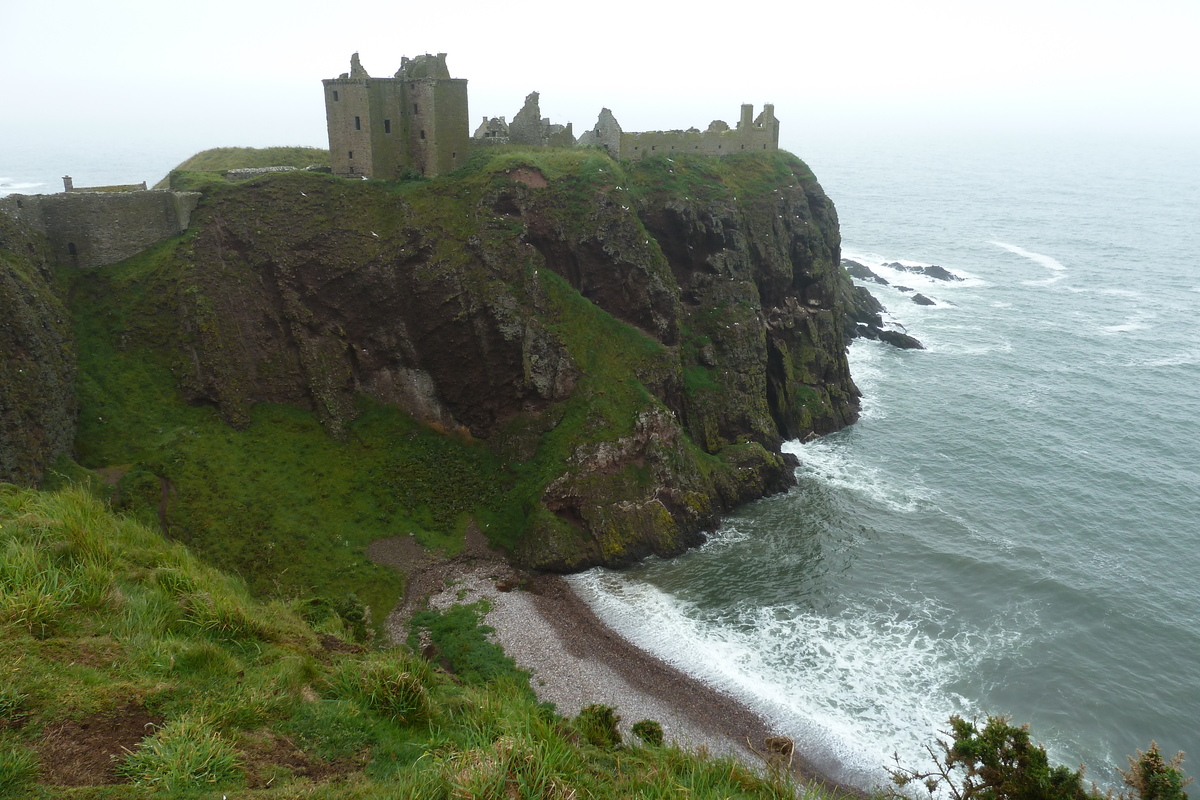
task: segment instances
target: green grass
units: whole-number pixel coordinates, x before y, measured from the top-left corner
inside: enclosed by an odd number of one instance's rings
[[[302,146],[258,148],[244,147],[220,147],[201,151],[182,162],[172,171],[193,172],[223,172],[233,169],[279,166],[290,166],[302,169],[311,165],[329,166],[330,161],[328,149]],[[153,187],[157,189],[167,188],[171,176],[167,176]]]
[[[567,721],[536,701],[508,667],[464,681],[401,649],[352,652],[348,642],[329,650],[297,613],[300,604],[255,601],[242,581],[223,574],[134,518],[116,515],[83,487],[47,493],[0,485],[0,546],[7,555],[3,585],[6,598],[41,593],[53,599],[34,627],[9,604],[0,620],[0,710],[5,720],[20,720],[0,731],[0,796],[43,798],[241,797],[246,798],[504,797],[695,798],[792,798],[795,786],[782,775],[761,775],[728,759],[709,759],[671,747],[620,745],[611,734],[612,710]],[[132,707],[158,719],[136,747],[118,755],[119,784],[70,788],[45,784],[38,753],[44,735],[62,722],[123,713]],[[464,642],[486,642],[476,609],[459,608],[431,621],[435,628],[444,620]],[[598,723],[609,735],[593,735]]]
[[[465,683],[480,685],[503,680],[528,689],[530,675],[516,667],[515,661],[505,655],[501,647],[488,639],[492,629],[480,622],[489,609],[486,600],[468,605],[455,605],[445,611],[429,610],[419,612],[411,619],[412,633],[409,639],[409,646],[416,650],[420,634],[425,632],[441,658],[449,664],[451,671]]]

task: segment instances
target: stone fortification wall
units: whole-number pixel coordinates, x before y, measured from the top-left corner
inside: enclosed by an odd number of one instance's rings
[[[187,229],[191,214],[200,199],[200,193],[157,190],[137,192],[91,193],[78,191],[49,195],[12,195],[0,199],[0,211],[48,237],[54,262],[86,268],[99,267],[122,260]]]
[[[703,155],[723,156],[741,152],[770,152],[778,149],[779,122],[774,115],[774,107],[768,103],[757,118],[753,118],[753,105],[746,104],[741,107],[740,120],[732,130],[724,121],[716,120],[703,132],[693,128],[688,130],[637,132],[624,132],[608,109],[603,109],[594,129],[586,132],[579,139],[579,145],[599,145],[605,147],[614,158],[636,160],[674,152],[685,152]]]

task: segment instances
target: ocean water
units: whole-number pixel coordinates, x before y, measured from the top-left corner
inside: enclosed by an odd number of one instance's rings
[[[893,753],[914,766],[950,714],[1005,714],[1024,724],[1061,764],[1086,764],[1089,778],[1112,786],[1127,755],[1156,739],[1164,752],[1189,751],[1200,760],[1200,343],[1195,335],[1200,299],[1200,146],[1179,143],[1045,140],[927,140],[870,134],[799,148],[840,210],[845,255],[938,302],[925,308],[894,287],[869,286],[896,322],[927,344],[927,351],[902,351],[863,340],[849,348],[852,371],[865,399],[858,424],[812,443],[787,445],[800,459],[795,490],[744,507],[700,549],[672,561],[653,560],[623,573],[595,569],[572,580],[604,620],[647,649],[745,700],[801,743],[830,774],[866,786],[880,781]],[[947,283],[881,266],[888,263],[944,266],[965,280]]]

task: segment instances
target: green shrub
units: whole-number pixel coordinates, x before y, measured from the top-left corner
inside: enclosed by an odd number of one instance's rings
[[[1133,789],[1141,800],[1187,800],[1187,795],[1182,788],[1190,782],[1190,778],[1185,779],[1180,768],[1183,760],[1183,753],[1179,752],[1169,761],[1164,761],[1156,743],[1152,741],[1149,748],[1145,753],[1138,749],[1136,757],[1129,757],[1130,770],[1119,770],[1126,785]]]
[[[618,728],[620,718],[613,707],[597,704],[593,704],[583,708],[574,721],[575,726],[588,743],[600,748],[609,749],[615,748],[621,744],[621,738]]]
[[[165,724],[152,736],[146,738],[118,767],[118,771],[135,785],[157,789],[176,794],[202,788],[213,788],[237,782],[241,777],[238,760],[232,747],[204,717],[197,715],[186,715]]]
[[[936,747],[926,747],[933,761],[933,769],[918,769],[902,766],[896,758],[896,767],[888,769],[894,784],[901,789],[915,783],[922,785],[932,796],[944,791],[954,800],[1112,800],[1111,794],[1101,795],[1093,785],[1091,790],[1084,788],[1082,768],[1073,770],[1061,765],[1051,765],[1044,748],[1030,741],[1028,726],[1014,727],[1004,716],[989,716],[981,729],[975,720],[968,721],[956,715],[949,719],[951,729],[936,741]],[[1121,771],[1126,784],[1134,790],[1138,800],[1187,800],[1182,788],[1187,782],[1180,769],[1182,753],[1166,763],[1153,742],[1149,751],[1130,758],[1130,771]],[[1122,800],[1134,800],[1132,795],[1123,795]],[[891,797],[908,797],[893,791]]]
[[[636,723],[632,727],[632,731],[645,745],[656,747],[661,747],[664,743],[664,733],[660,724],[656,721],[648,719],[644,719]]]

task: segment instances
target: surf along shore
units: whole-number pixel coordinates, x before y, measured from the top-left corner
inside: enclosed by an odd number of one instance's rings
[[[666,741],[718,755],[732,755],[750,766],[762,767],[772,748],[768,740],[778,735],[767,722],[739,701],[635,646],[601,621],[560,575],[515,570],[498,552],[489,549],[482,535],[471,526],[463,550],[452,558],[426,550],[409,534],[376,540],[366,553],[376,563],[402,571],[408,578],[405,596],[387,618],[387,634],[394,644],[407,641],[411,615],[425,607],[442,609],[486,599],[489,608],[484,623],[494,629],[491,636],[518,665],[531,674],[531,685],[540,700],[553,703],[560,714],[574,717],[585,705],[602,704],[616,708],[623,738],[632,738],[631,725],[646,718],[661,723]],[[800,779],[850,797],[867,797],[861,789],[835,780],[818,771],[802,752],[775,753]]]

